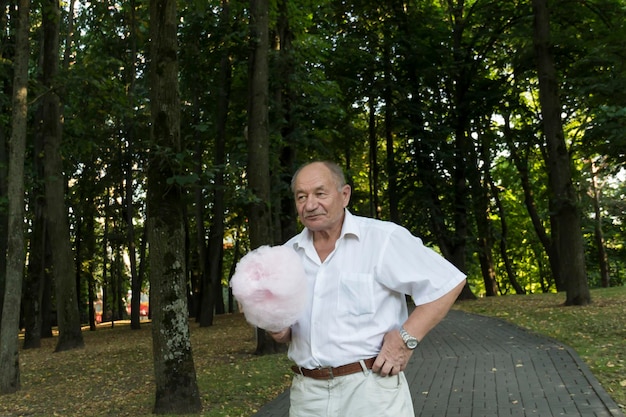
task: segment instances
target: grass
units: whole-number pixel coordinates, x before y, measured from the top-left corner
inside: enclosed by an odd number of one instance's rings
[[[14,394],[0,395],[0,417],[35,416],[151,416],[154,397],[150,325],[146,322],[139,331],[131,331],[128,324],[119,322],[112,329],[110,325],[100,326],[96,332],[84,331],[85,349],[53,354],[56,339],[43,339],[41,349],[20,351],[22,389]],[[457,304],[454,308],[479,314],[498,317],[563,342],[575,349],[617,404],[626,404],[626,287],[592,290],[593,305],[583,307],[563,307],[564,294],[541,294],[487,298]],[[256,346],[254,331],[240,314],[216,316],[214,327],[200,328],[192,321],[191,333],[195,366],[203,405],[202,417],[237,417],[250,416],[288,387],[291,380],[289,361],[284,354],[258,357],[252,354]]]
[[[128,322],[117,322],[113,328],[108,324],[100,326],[96,332],[84,331],[85,349],[54,353],[56,338],[42,340],[41,349],[20,351],[21,390],[13,394],[0,395],[0,417],[35,416],[116,416],[150,416],[154,402],[154,380],[152,358],[151,329],[149,323],[142,324],[141,330],[131,330]],[[256,345],[254,330],[240,314],[216,316],[213,327],[201,328],[191,321],[191,339],[198,384],[203,406],[202,416],[219,417],[234,417],[249,416],[284,390],[291,383],[290,363],[285,354],[262,356],[253,355]]]
[[[603,387],[616,402],[624,409],[626,401],[626,286],[591,290],[592,305],[564,307],[565,294],[537,294],[482,298],[478,300],[457,303],[453,308],[473,313],[500,318],[539,334],[547,336],[562,342],[574,349],[587,365]]]

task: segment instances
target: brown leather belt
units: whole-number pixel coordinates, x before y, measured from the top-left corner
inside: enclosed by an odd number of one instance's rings
[[[298,374],[315,379],[328,380],[336,377],[348,375],[363,371],[363,369],[360,361],[337,367],[322,367],[314,369],[301,368],[295,365],[291,367],[292,371]],[[371,369],[374,363],[376,358],[370,358],[363,361],[367,369]]]

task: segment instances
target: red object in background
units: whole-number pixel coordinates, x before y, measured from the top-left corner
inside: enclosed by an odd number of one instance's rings
[[[97,324],[102,323],[102,301],[100,300],[96,300],[94,303],[95,317],[95,321]]]
[[[149,314],[149,298],[147,294],[141,293],[139,315],[143,317],[147,317]],[[126,302],[126,310],[128,315],[130,316],[131,312],[131,302],[132,296],[130,292],[129,293]]]

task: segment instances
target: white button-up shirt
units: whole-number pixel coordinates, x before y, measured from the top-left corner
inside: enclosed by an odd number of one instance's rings
[[[410,234],[408,230],[393,223],[353,215],[346,209],[341,234],[332,253],[322,263],[315,249],[310,232],[306,229],[288,241],[285,245],[292,246],[301,257],[308,280],[309,298],[304,313],[292,327],[292,339],[289,349],[289,357],[299,366],[312,369],[321,366],[338,366],[377,356],[381,348],[385,333],[402,325],[408,316],[405,294],[411,295],[416,305],[424,304],[440,298],[460,283],[466,276],[440,255],[423,245],[420,239]]]

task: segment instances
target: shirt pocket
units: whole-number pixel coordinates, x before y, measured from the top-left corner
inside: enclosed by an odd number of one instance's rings
[[[373,274],[363,273],[344,273],[340,273],[340,278],[338,296],[338,310],[339,312],[357,316],[374,313],[374,294],[373,290],[374,282],[374,278]]]

